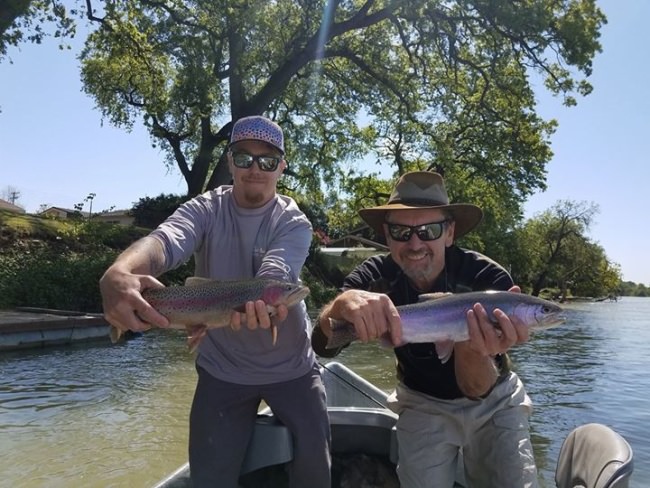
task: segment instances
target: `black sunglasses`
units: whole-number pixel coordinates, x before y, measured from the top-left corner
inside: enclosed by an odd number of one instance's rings
[[[246,169],[250,168],[254,162],[256,162],[261,171],[271,172],[275,171],[282,160],[280,157],[262,156],[254,156],[246,153],[238,152],[231,152],[233,163],[236,167]]]
[[[389,234],[393,240],[401,242],[408,242],[413,234],[415,233],[421,241],[432,241],[441,238],[445,225],[449,222],[448,218],[442,221],[422,224],[415,226],[411,226],[386,222]]]

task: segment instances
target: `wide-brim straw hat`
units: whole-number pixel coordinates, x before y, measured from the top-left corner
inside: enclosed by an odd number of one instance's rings
[[[477,205],[462,203],[450,204],[442,176],[438,173],[426,171],[417,171],[404,174],[399,179],[387,203],[376,207],[361,209],[358,213],[364,221],[380,235],[384,235],[383,226],[387,211],[422,209],[439,209],[449,214],[455,222],[454,239],[460,238],[472,230],[482,221],[483,211]]]

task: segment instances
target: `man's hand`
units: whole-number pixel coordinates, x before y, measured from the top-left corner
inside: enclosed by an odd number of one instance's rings
[[[159,313],[142,297],[141,292],[148,288],[157,288],[165,286],[152,276],[135,274],[122,270],[118,267],[112,266],[105,273],[99,281],[102,298],[104,316],[109,323],[121,331],[144,331],[149,329],[153,326],[165,328],[169,326],[169,320]]]
[[[359,290],[347,290],[334,299],[321,316],[321,320],[338,319],[346,320],[354,325],[359,341],[366,342],[379,338],[385,335],[389,336],[392,344],[396,346],[401,344],[401,323],[398,311],[395,306],[387,295]],[[323,326],[321,321],[321,327],[326,335],[329,335],[329,325]]]
[[[498,323],[497,327],[489,320],[487,312],[481,304],[477,302],[467,314],[467,318],[470,340],[468,346],[475,352],[484,356],[492,356],[505,353],[514,345],[528,341],[529,337],[529,329],[523,324],[519,318],[515,316],[509,317],[504,312],[499,309],[494,309],[494,315]],[[521,293],[520,287],[514,286],[507,291],[515,293]]]
[[[251,330],[259,328],[267,329],[285,320],[288,315],[288,309],[285,304],[277,307],[268,306],[262,299],[255,301],[250,301],[245,304],[245,312],[241,313],[236,311],[232,313],[230,326],[234,330],[239,330],[243,324]]]

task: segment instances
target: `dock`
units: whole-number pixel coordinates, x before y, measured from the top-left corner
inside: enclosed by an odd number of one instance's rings
[[[61,310],[22,307],[10,310],[0,310],[0,352],[5,351],[61,345],[91,341],[110,340],[109,325],[102,314],[94,314]]]

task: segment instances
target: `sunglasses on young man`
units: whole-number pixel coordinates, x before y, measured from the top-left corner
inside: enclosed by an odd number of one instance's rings
[[[256,162],[261,171],[271,172],[275,171],[282,160],[280,157],[264,156],[255,156],[241,152],[231,152],[231,155],[234,165],[239,168],[246,169],[250,168],[254,162]]]
[[[421,241],[431,241],[439,239],[442,235],[445,227],[450,220],[446,219],[442,221],[427,223],[414,226],[405,225],[386,222],[389,235],[393,240],[401,242],[408,242],[411,238],[413,234],[416,234]]]

